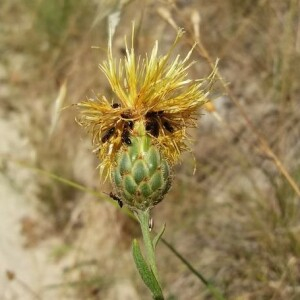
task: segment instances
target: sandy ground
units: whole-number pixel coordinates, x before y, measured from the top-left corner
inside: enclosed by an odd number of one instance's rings
[[[1,271],[0,276],[0,299],[6,300],[13,299],[38,299],[43,287],[59,280],[60,276],[59,264],[51,263],[50,254],[51,250],[55,244],[60,242],[56,239],[47,240],[41,243],[36,247],[28,249],[22,230],[22,220],[39,220],[40,216],[37,212],[35,194],[35,176],[30,170],[22,168],[15,164],[8,163],[5,158],[1,159],[2,167],[0,177],[0,264]],[[26,158],[30,157],[34,159],[34,149],[30,147],[29,140],[20,134],[20,116],[15,114],[0,120],[0,134],[2,141],[0,145],[0,153],[11,157]],[[53,299],[49,292],[43,299]]]

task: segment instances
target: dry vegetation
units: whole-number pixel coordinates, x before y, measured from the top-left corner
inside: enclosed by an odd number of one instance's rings
[[[198,271],[211,280],[222,290],[226,299],[245,300],[263,299],[282,300],[300,299],[300,225],[299,188],[292,183],[300,183],[300,82],[300,3],[296,0],[243,0],[213,0],[143,1],[133,0],[120,8],[121,16],[114,38],[116,56],[122,55],[123,37],[131,33],[131,22],[134,18],[138,28],[136,46],[137,53],[145,53],[151,49],[154,41],[158,38],[161,52],[168,48],[176,33],[170,22],[186,29],[186,37],[178,48],[179,52],[186,53],[195,39],[195,15],[200,13],[200,47],[196,48],[193,57],[197,62],[191,75],[198,78],[211,72],[209,62],[220,58],[219,71],[226,84],[217,81],[213,102],[216,108],[214,113],[205,112],[199,123],[199,128],[192,132],[197,169],[193,177],[193,156],[186,154],[181,165],[177,166],[173,188],[166,198],[153,212],[157,227],[164,222],[168,223],[165,236]],[[60,113],[55,106],[63,98],[61,108],[98,93],[110,94],[109,87],[96,65],[106,57],[107,31],[107,18],[117,7],[117,1],[42,0],[26,1],[2,0],[0,15],[0,129],[1,135],[0,226],[1,230],[21,238],[22,249],[14,256],[10,255],[10,235],[0,241],[0,249],[1,299],[147,299],[147,294],[134,269],[130,251],[131,239],[139,235],[138,227],[117,207],[103,200],[105,195],[95,196],[90,191],[110,191],[109,186],[100,185],[96,168],[97,160],[91,152],[90,140],[74,121],[76,110],[71,108]],[[162,244],[158,249],[158,265],[168,299],[214,299],[202,283]],[[35,264],[25,264],[25,255],[36,255]],[[69,182],[76,182],[89,191],[80,191]],[[5,211],[6,203],[16,203],[14,208]],[[18,257],[19,262],[15,265],[11,263],[13,257]],[[292,180],[288,181],[284,169],[290,173]],[[66,86],[67,96],[61,96]],[[7,217],[15,223],[6,222]],[[13,215],[4,216],[8,211]]]

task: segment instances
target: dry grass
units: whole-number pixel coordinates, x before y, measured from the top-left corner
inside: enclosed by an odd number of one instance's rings
[[[176,168],[177,174],[171,192],[154,212],[157,228],[163,221],[167,223],[166,236],[196,268],[221,288],[228,299],[244,300],[261,299],[300,299],[300,233],[299,196],[282,171],[284,166],[296,184],[300,182],[299,138],[300,134],[299,76],[300,36],[299,1],[271,1],[203,0],[197,1],[132,1],[123,7],[120,22],[115,33],[115,54],[122,55],[123,34],[129,35],[133,17],[138,25],[137,53],[149,51],[155,39],[159,40],[161,52],[168,48],[176,32],[169,23],[171,17],[175,24],[187,30],[187,37],[178,50],[186,53],[195,37],[191,16],[197,12],[201,15],[200,38],[206,52],[200,46],[192,58],[198,61],[191,75],[199,77],[207,75],[210,69],[208,58],[213,61],[220,57],[219,69],[221,76],[228,85],[224,88],[221,82],[216,84],[214,104],[220,121],[208,112],[199,121],[199,128],[193,132],[197,172],[193,177],[193,158],[188,154],[184,156],[183,163]],[[77,102],[94,93],[110,93],[107,83],[97,68],[97,64],[106,56],[107,27],[105,18],[94,23],[100,11],[112,11],[102,9],[106,2],[74,1],[40,1],[5,1],[0,13],[0,64],[1,104],[0,113],[3,120],[19,120],[18,132],[27,137],[35,155],[29,158],[14,152],[1,154],[15,161],[21,159],[27,163],[95,189],[109,191],[109,187],[100,185],[96,169],[97,161],[92,155],[88,137],[78,129],[74,121],[75,112],[71,109],[63,111],[50,137],[49,132],[55,114],[54,105],[61,86],[66,81],[67,95],[62,106]],[[130,252],[130,240],[139,234],[134,224],[112,206],[48,178],[30,175],[35,184],[34,197],[40,200],[39,211],[47,225],[41,241],[56,237],[61,245],[52,251],[63,276],[49,289],[62,299],[127,299],[144,299],[144,291],[133,268]],[[162,244],[158,249],[158,265],[169,299],[213,299],[205,288]],[[282,165],[278,164],[262,144],[261,139],[271,148]],[[9,176],[9,169],[2,168],[5,175]],[[31,250],[40,242],[36,240]]]

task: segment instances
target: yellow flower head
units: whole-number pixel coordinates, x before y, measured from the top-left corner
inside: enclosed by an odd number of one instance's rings
[[[93,142],[99,154],[101,175],[103,171],[108,175],[114,166],[115,159],[118,152],[123,146],[130,143],[130,136],[135,134],[134,129],[136,124],[143,124],[146,134],[150,136],[152,141],[158,148],[171,166],[178,161],[182,151],[188,150],[186,130],[187,128],[196,126],[197,111],[207,100],[208,92],[204,89],[203,85],[212,82],[215,72],[208,77],[200,80],[192,80],[187,78],[187,72],[194,62],[188,63],[193,48],[183,60],[178,54],[174,59],[170,56],[184,31],[179,30],[176,39],[168,52],[162,56],[158,54],[158,42],[156,41],[150,56],[146,54],[143,58],[135,56],[133,44],[133,33],[131,49],[126,45],[126,53],[124,58],[117,62],[113,56],[111,38],[109,43],[107,60],[100,64],[100,68],[106,76],[115,95],[115,100],[108,100],[104,95],[96,99],[89,99],[78,104],[81,109],[79,123],[91,133]]]

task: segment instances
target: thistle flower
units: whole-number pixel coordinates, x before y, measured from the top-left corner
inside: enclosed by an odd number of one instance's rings
[[[107,78],[115,95],[116,100],[108,100],[104,95],[96,99],[89,99],[78,104],[81,114],[78,123],[91,133],[93,143],[100,159],[100,174],[110,178],[113,183],[117,194],[131,209],[145,210],[152,207],[162,200],[171,185],[172,166],[179,161],[180,155],[183,151],[189,150],[186,129],[190,127],[195,127],[198,115],[197,110],[207,102],[208,91],[205,91],[204,84],[212,82],[215,72],[208,77],[200,80],[192,80],[187,78],[187,72],[194,62],[188,62],[193,49],[191,49],[185,58],[181,59],[179,54],[175,59],[171,59],[171,55],[184,31],[179,30],[176,39],[168,52],[161,57],[158,53],[158,42],[155,43],[150,56],[136,58],[133,45],[134,34],[132,34],[132,44],[130,50],[126,44],[126,53],[124,58],[117,62],[113,56],[111,38],[109,43],[107,60],[100,64],[100,68]]]

